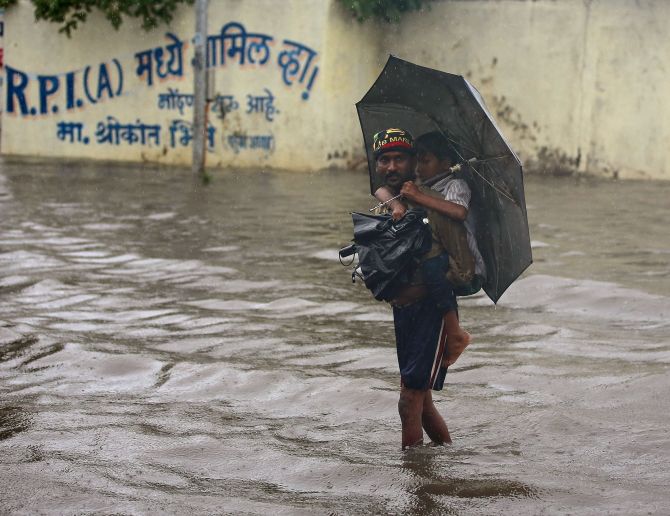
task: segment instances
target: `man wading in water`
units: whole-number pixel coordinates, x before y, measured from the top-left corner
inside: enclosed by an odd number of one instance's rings
[[[447,425],[433,404],[431,390],[442,390],[448,364],[452,364],[470,342],[470,336],[460,328],[456,308],[456,297],[448,282],[438,281],[437,276],[444,277],[447,268],[466,283],[473,277],[474,261],[469,251],[463,223],[454,221],[434,210],[427,203],[419,205],[428,210],[433,236],[433,246],[419,267],[419,272],[423,279],[403,287],[392,301],[397,352],[401,377],[401,388],[398,406],[402,427],[402,448],[423,444],[423,429],[434,443],[452,443]],[[402,129],[388,129],[375,135],[373,145],[377,174],[381,176],[386,185],[375,194],[381,200],[387,200],[388,196],[399,194],[405,183],[415,179],[416,153],[412,136]],[[436,193],[422,187],[424,194],[434,197]]]

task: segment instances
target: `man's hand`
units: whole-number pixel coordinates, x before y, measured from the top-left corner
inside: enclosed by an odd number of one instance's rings
[[[396,221],[402,218],[407,211],[407,207],[402,203],[400,199],[393,199],[395,194],[386,186],[382,186],[375,191],[374,196],[382,203],[387,202],[387,208],[390,212],[393,220]]]
[[[391,215],[393,220],[396,221],[400,219],[406,214],[407,208],[403,203],[398,200],[394,200],[389,203],[390,205]]]

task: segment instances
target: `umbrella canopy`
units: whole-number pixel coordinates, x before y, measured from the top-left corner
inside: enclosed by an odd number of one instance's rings
[[[521,162],[501,134],[478,91],[463,77],[424,67],[390,56],[383,70],[369,91],[356,105],[368,156],[371,194],[383,183],[375,171],[375,160],[372,154],[372,137],[377,132],[394,126],[409,130],[415,138],[427,132],[439,131],[445,136],[462,160],[477,159],[472,165],[464,168],[463,176],[472,188],[473,194],[470,208],[476,218],[476,238],[486,266],[487,277],[483,289],[495,303],[508,287],[532,262]]]

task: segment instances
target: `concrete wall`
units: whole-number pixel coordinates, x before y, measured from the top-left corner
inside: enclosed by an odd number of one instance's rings
[[[172,25],[146,34],[135,20],[126,20],[117,33],[97,12],[69,38],[59,33],[55,24],[34,21],[33,6],[26,0],[6,13],[7,43],[5,112],[1,148],[7,154],[189,163],[191,159],[191,135],[193,78],[192,68],[194,21],[193,7],[182,8]],[[207,165],[307,169],[346,165],[361,146],[351,92],[366,91],[378,71],[378,37],[373,29],[353,24],[337,2],[322,0],[227,0],[211,2],[208,13],[209,50],[216,97],[210,105]],[[244,41],[232,36],[247,33],[243,53],[234,52]]]
[[[666,64],[670,49],[666,28],[670,18],[670,2],[663,0],[549,0],[527,1],[505,0],[445,0],[432,3],[429,11],[408,15],[402,24],[387,31],[383,46],[399,57],[466,76],[479,90],[511,143],[532,167],[576,168],[581,171],[626,178],[647,177],[670,179],[670,152],[664,143],[670,136],[670,71]],[[416,36],[430,34],[430,38]]]
[[[225,26],[229,37],[237,24],[248,33],[244,65],[240,55],[211,56],[218,98],[210,109],[211,141],[206,163],[213,166],[272,167],[312,170],[330,166],[350,166],[362,152],[362,141],[353,104],[364,95],[390,54],[465,76],[479,89],[510,142],[531,168],[575,169],[609,176],[670,178],[670,152],[663,144],[670,135],[670,72],[665,63],[670,47],[664,28],[670,18],[670,1],[658,0],[436,0],[426,11],[408,14],[400,25],[355,22],[336,0],[219,0],[210,2],[208,25],[211,46],[231,48],[234,39],[221,37]],[[5,12],[5,96],[1,152],[15,154],[189,163],[191,122],[193,8],[182,8],[172,25],[146,34],[135,21],[126,20],[118,33],[95,13],[70,39],[57,32],[57,25],[34,22],[32,3],[23,0]],[[150,54],[152,80],[137,66]],[[221,106],[228,108],[221,119]]]

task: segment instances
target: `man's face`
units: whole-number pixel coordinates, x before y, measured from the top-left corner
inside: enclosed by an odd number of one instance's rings
[[[377,157],[376,164],[376,171],[383,179],[385,184],[394,190],[399,191],[403,183],[414,179],[414,172],[416,161],[414,157],[404,152],[398,151],[389,151]]]

